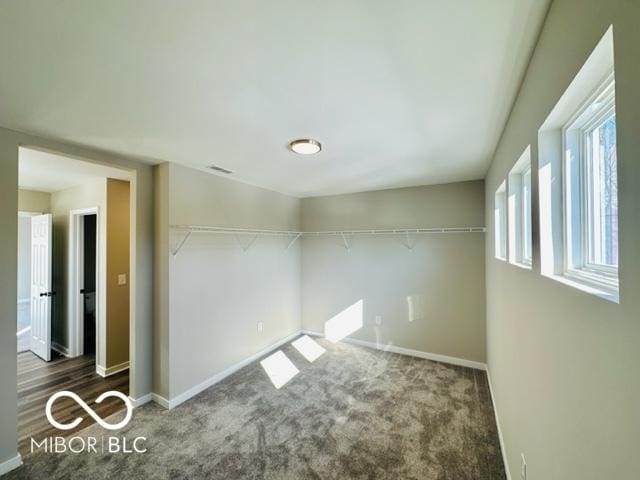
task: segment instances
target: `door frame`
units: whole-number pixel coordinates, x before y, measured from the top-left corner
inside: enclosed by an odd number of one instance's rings
[[[69,214],[69,262],[70,272],[69,287],[70,353],[71,358],[84,355],[84,299],[79,290],[84,283],[84,217],[91,215],[96,215],[96,277],[95,281],[96,289],[95,297],[96,319],[96,368],[97,368],[106,329],[101,315],[100,302],[103,286],[100,281],[100,259],[103,253],[101,248],[100,235],[100,208],[95,207],[71,210]]]

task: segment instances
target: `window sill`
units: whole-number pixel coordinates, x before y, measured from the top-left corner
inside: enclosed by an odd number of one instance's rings
[[[509,263],[515,266],[525,270],[531,271],[532,269],[532,264],[523,263],[523,262],[514,261],[510,261]]]
[[[565,274],[544,275],[549,278],[592,295],[594,295],[608,301],[619,304],[619,292],[617,288],[611,288],[610,286],[600,285],[582,278],[577,274],[568,272]]]

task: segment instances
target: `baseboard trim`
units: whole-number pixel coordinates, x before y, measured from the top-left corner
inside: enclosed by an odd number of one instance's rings
[[[70,352],[68,348],[56,342],[52,342],[51,344],[51,348],[55,351],[66,357],[71,357]]]
[[[225,378],[277,348],[301,335],[302,331],[298,331],[290,335],[261,350],[224,370],[214,375],[208,379],[167,401],[167,400],[159,396],[158,403],[168,409],[172,409],[183,403],[206,389],[219,382]],[[167,406],[163,403],[166,402]]]
[[[391,344],[387,345],[379,344],[347,337],[342,340],[343,342],[365,347],[420,358],[460,366],[486,371],[486,364],[484,363],[461,358],[427,352],[411,349],[396,346]],[[324,335],[316,331],[303,330],[302,333],[307,335],[323,337]]]
[[[502,454],[506,475],[506,480],[511,480],[510,470],[503,437],[502,432],[500,425],[498,412],[493,390],[492,382],[490,372],[488,366],[486,371],[487,375],[487,379],[489,387],[496,424],[496,426],[498,433],[500,446]]]
[[[18,453],[17,455],[10,459],[0,463],[0,475],[3,475],[21,466],[23,463],[21,455]]]
[[[153,399],[152,395],[154,395],[150,393],[137,398],[137,399],[130,396],[129,397],[129,398],[134,409],[152,401]]]
[[[170,401],[158,394],[154,393],[151,394],[151,395],[154,402],[163,407],[166,409],[170,409],[171,408],[170,403]]]
[[[129,369],[129,361],[127,361],[107,368],[96,364],[96,371],[100,376],[105,377],[118,373],[125,370]]]

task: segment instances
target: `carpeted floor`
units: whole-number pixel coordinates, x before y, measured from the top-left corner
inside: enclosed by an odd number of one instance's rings
[[[279,389],[275,389],[259,362],[255,362],[171,411],[150,403],[134,411],[133,421],[118,434],[130,439],[139,436],[147,437],[147,453],[114,454],[110,455],[93,453],[63,454],[37,452],[24,457],[25,465],[9,474],[6,478],[177,479],[371,479],[484,480],[505,479],[504,470],[485,372],[340,343],[335,345],[323,339],[316,339],[327,351],[311,364],[289,344],[281,349],[301,372]],[[110,433],[95,425],[81,432],[85,436],[102,436]]]

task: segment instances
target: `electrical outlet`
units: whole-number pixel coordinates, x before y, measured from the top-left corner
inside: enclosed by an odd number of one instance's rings
[[[263,322],[261,321],[257,323],[257,329],[258,333],[262,333],[263,329]]]
[[[119,286],[120,285],[126,285],[127,283],[127,275],[125,274],[118,274],[117,281]]]
[[[525,453],[521,453],[521,480],[527,480],[527,467],[526,460],[524,454]]]
[[[380,315],[376,315],[375,318],[375,324],[379,326],[382,324],[382,316]]]

